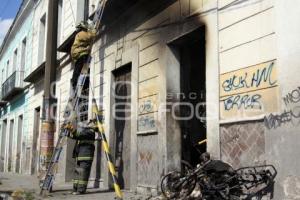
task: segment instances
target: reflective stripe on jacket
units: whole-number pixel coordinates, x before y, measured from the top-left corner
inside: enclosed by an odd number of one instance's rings
[[[74,157],[75,157],[77,161],[92,161],[94,156],[95,147],[94,144],[80,143],[78,144],[77,145],[75,152],[76,150]]]

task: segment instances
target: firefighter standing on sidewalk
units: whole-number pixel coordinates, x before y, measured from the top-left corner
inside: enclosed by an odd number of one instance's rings
[[[93,160],[95,148],[94,141],[95,143],[96,129],[92,127],[81,127],[77,128],[77,130],[72,127],[74,126],[70,126],[68,127],[69,133],[68,137],[77,141],[73,151],[73,156],[76,160],[75,176],[73,180],[73,192],[72,194],[76,195],[85,193],[87,188],[89,178]]]

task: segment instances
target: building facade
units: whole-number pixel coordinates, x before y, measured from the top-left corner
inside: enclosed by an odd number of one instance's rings
[[[0,167],[1,171],[10,172],[25,173],[27,172],[24,166],[26,162],[26,144],[28,136],[25,128],[28,118],[26,115],[26,106],[28,98],[28,84],[24,82],[24,74],[26,67],[31,65],[31,42],[32,36],[31,27],[33,16],[33,3],[28,1],[24,1],[21,6],[16,18],[7,35],[2,45],[0,62],[1,70],[1,156]]]
[[[180,160],[185,159],[196,165],[199,155],[195,149],[210,152],[214,158],[222,159],[235,167],[259,165],[265,163],[274,165],[278,171],[274,191],[274,199],[299,199],[299,186],[300,181],[298,152],[299,130],[299,83],[298,79],[300,46],[297,41],[300,29],[296,19],[299,13],[300,4],[292,0],[172,0],[164,1],[126,0],[122,1],[110,0],[107,5],[103,18],[103,28],[93,48],[90,70],[90,85],[89,106],[94,97],[104,112],[106,133],[115,163],[120,184],[122,188],[143,193],[156,194],[159,190],[160,178],[169,171],[180,168]],[[23,132],[27,137],[21,160],[29,163],[30,172],[38,171],[38,162],[39,136],[38,129],[42,104],[43,84],[44,52],[40,50],[45,40],[47,3],[42,0],[35,5],[33,14],[31,60],[24,77],[30,83],[24,93],[25,102],[20,107],[24,114]],[[98,1],[62,0],[59,5],[59,37],[58,48],[59,52],[55,89],[57,122],[57,132],[63,119],[62,115],[70,92],[70,83],[73,67],[69,54],[77,23],[92,16]],[[111,188],[111,182],[100,142],[96,148],[91,184],[105,188]],[[57,181],[71,181],[74,162],[71,158],[74,141],[69,140],[65,148],[60,164]],[[10,103],[2,108],[1,125],[3,137],[8,141],[11,134],[8,130],[12,119],[8,113],[12,113],[19,118],[20,114],[9,109]],[[5,155],[4,168],[8,171],[10,150],[1,146],[1,155]],[[7,66],[7,59],[2,59],[9,48],[4,48],[1,53],[1,67]],[[198,147],[197,142],[207,139],[207,143]],[[26,158],[27,150],[31,160]],[[88,117],[92,118],[91,108]]]

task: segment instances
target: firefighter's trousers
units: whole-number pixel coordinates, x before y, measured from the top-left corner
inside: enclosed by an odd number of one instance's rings
[[[77,165],[75,169],[75,176],[74,180],[73,187],[74,192],[85,193],[87,188],[89,178],[91,170],[92,164],[93,161],[77,161]]]

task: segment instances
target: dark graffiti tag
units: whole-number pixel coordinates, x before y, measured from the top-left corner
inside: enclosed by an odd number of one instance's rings
[[[241,75],[234,75],[229,78],[222,83],[222,87],[225,92],[228,92],[236,90],[243,88],[253,88],[251,87],[257,88],[263,83],[268,83],[270,87],[271,86],[275,85],[277,82],[277,80],[272,80],[272,75],[274,66],[274,62],[272,62],[269,66],[265,67],[262,69],[258,69],[254,72],[252,74],[248,74],[247,72]]]
[[[245,94],[247,95],[235,95],[231,96],[224,100],[224,104],[225,110],[230,110],[236,107],[238,109],[244,108],[245,109],[252,109],[256,108],[257,109],[261,109],[262,107],[260,101],[260,99],[263,97],[259,94],[251,95]]]
[[[291,124],[295,126],[296,126],[300,125],[300,106],[298,106],[289,111],[285,110],[283,113],[279,114],[270,114],[270,115],[265,117],[264,119],[264,123],[267,128],[270,129],[275,129],[280,127],[284,125],[285,124]]]
[[[289,93],[284,97],[283,96],[283,100],[286,106],[288,106],[290,104],[294,104],[300,102],[300,87],[298,87],[298,88],[294,90]]]

